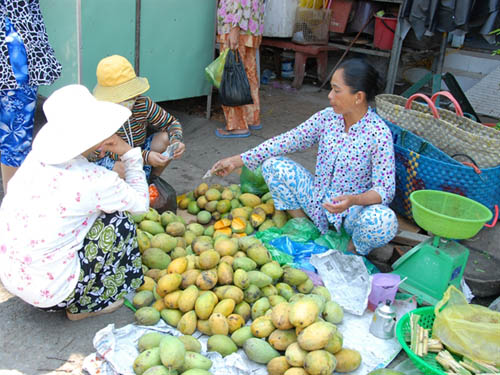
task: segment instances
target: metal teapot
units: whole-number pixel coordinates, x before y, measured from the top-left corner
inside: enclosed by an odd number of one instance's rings
[[[370,333],[379,338],[384,339],[390,339],[395,336],[396,314],[395,308],[391,304],[391,300],[386,300],[385,304],[380,303],[374,313],[372,321],[369,329]]]

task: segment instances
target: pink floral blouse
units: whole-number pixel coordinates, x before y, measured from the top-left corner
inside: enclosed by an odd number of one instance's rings
[[[300,125],[285,133],[266,141],[241,155],[243,162],[249,169],[254,170],[265,160],[272,157],[305,150],[318,143],[318,150],[314,180],[314,194],[310,199],[312,219],[322,233],[327,232],[329,222],[339,231],[343,218],[347,215],[347,211],[340,214],[332,214],[322,207],[322,202],[330,202],[337,196],[347,194],[360,194],[374,189],[381,197],[383,204],[388,205],[393,199],[395,192],[395,165],[393,143],[391,133],[380,117],[370,108],[363,118],[349,129],[348,133],[345,132],[345,125],[343,117],[335,112],[329,107],[317,113]]]
[[[134,148],[121,157],[125,165],[125,182],[115,173],[88,161],[84,157],[79,156],[67,162],[56,165],[44,164],[38,160],[34,151],[30,153],[16,174],[9,182],[8,194],[4,197],[0,210],[0,279],[7,290],[27,302],[38,307],[51,307],[67,298],[74,289],[80,274],[80,261],[77,252],[82,246],[85,237],[95,221],[103,212],[110,213],[117,211],[144,212],[148,209],[149,203],[148,187],[143,169],[142,157],[140,148]]]
[[[218,35],[228,34],[232,27],[240,26],[240,34],[242,34],[257,36],[262,35],[264,27],[264,12],[265,8],[264,4],[264,0],[219,0],[218,10],[217,11],[218,31]]]

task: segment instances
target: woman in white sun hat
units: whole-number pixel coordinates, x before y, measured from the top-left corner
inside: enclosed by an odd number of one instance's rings
[[[181,157],[185,149],[181,124],[177,119],[158,105],[148,97],[143,95],[150,87],[147,78],[137,77],[131,64],[127,59],[119,55],[112,55],[101,60],[96,68],[97,84],[93,91],[94,96],[99,100],[107,101],[123,105],[131,110],[132,114],[116,132],[120,137],[133,147],[141,147],[146,175],[148,179],[153,175],[160,176],[171,160],[162,154],[170,144],[177,144],[172,158],[177,159]],[[123,166],[118,160],[118,156],[113,153],[109,153],[95,161],[100,165],[113,170],[121,174]]]
[[[32,150],[9,184],[9,189],[0,207],[0,279],[7,290],[34,306],[49,311],[65,310],[69,319],[76,320],[116,310],[123,302],[123,296],[140,286],[143,280],[142,266],[136,238],[136,227],[128,213],[147,212],[149,197],[140,148],[133,148],[114,133],[130,115],[130,110],[122,106],[96,100],[83,85],[70,85],[57,90],[45,101],[43,108],[47,121],[34,140]],[[117,174],[86,160],[96,150],[102,153],[112,152],[118,155],[124,166],[125,180]]]

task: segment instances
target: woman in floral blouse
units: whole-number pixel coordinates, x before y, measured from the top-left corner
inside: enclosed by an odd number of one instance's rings
[[[235,138],[248,137],[250,134],[249,130],[257,130],[261,128],[260,117],[259,84],[257,75],[256,54],[261,42],[263,30],[264,8],[264,0],[219,0],[217,13],[218,27],[217,32],[221,50],[228,48],[239,51],[249,81],[253,104],[235,107],[223,106],[226,123],[226,129],[216,129],[216,136],[224,138]]]
[[[328,96],[331,106],[317,113],[296,128],[273,138],[244,153],[220,160],[211,168],[217,175],[224,176],[244,165],[253,170],[262,164],[262,171],[278,210],[287,210],[293,217],[308,216],[324,234],[331,224],[338,231],[343,226],[347,233],[352,236],[351,249],[365,255],[375,248],[385,245],[395,236],[397,229],[396,215],[388,206],[395,194],[395,170],[393,144],[390,131],[382,120],[367,103],[374,98],[377,91],[378,74],[372,66],[359,59],[354,59],[343,62],[333,75],[331,82],[332,88]],[[318,143],[318,152],[314,176],[302,166],[282,155],[307,149]]]

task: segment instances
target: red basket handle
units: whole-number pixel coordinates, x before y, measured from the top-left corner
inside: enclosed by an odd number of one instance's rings
[[[453,103],[455,110],[456,115],[460,117],[463,117],[464,115],[460,105],[450,92],[446,91],[439,91],[432,95],[431,100],[435,106],[435,103],[438,96],[443,96],[447,98]]]
[[[413,101],[417,98],[419,98],[424,99],[427,103],[432,112],[434,117],[438,120],[440,116],[434,104],[431,100],[430,98],[423,94],[418,93],[409,97],[406,103],[405,108],[406,109],[411,109],[411,105]]]
[[[499,206],[497,205],[495,205],[495,214],[493,220],[491,224],[486,224],[483,226],[490,228],[494,227],[497,223],[499,214]]]

